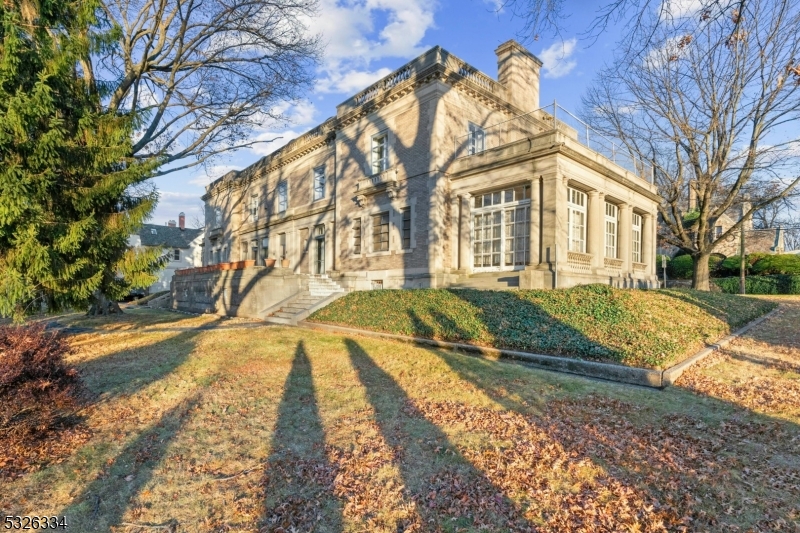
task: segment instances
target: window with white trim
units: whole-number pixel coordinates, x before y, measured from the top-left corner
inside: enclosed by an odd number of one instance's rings
[[[214,216],[215,224],[214,228],[220,228],[222,225],[222,212],[220,207],[215,207],[214,210]]]
[[[618,214],[619,210],[617,205],[606,202],[605,205],[605,215],[604,219],[605,223],[605,257],[612,258],[617,258],[618,224]]]
[[[353,220],[353,224],[354,254],[359,256],[362,252],[362,218],[357,218]]]
[[[325,171],[324,166],[314,168],[313,173],[314,173],[313,180],[314,186],[313,195],[313,200],[319,200],[325,198]]]
[[[389,251],[389,212],[383,212],[372,216],[372,252]]]
[[[568,188],[568,201],[567,205],[568,215],[568,250],[575,252],[586,253],[586,194],[573,188]]]
[[[485,133],[484,129],[477,125],[470,122],[468,126],[468,155],[472,155],[484,151],[485,147]]]
[[[180,260],[180,250],[178,249],[174,249],[173,252],[173,260],[178,261]]]
[[[388,132],[384,131],[372,137],[371,146],[371,157],[372,173],[377,174],[386,170],[389,168],[388,145]]]
[[[636,263],[642,263],[642,216],[633,212],[632,217],[632,261]]]
[[[259,202],[259,198],[257,194],[253,194],[250,199],[249,213],[250,221],[255,223],[258,219]]]
[[[277,187],[278,207],[278,212],[283,213],[287,211],[288,207],[288,182],[284,181],[279,182]]]

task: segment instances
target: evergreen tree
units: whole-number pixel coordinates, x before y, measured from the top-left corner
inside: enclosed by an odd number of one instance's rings
[[[159,163],[134,160],[131,142],[136,116],[106,113],[102,109],[103,87],[94,81],[88,55],[113,42],[113,30],[98,32],[97,3],[92,0],[8,0],[0,6],[0,215],[0,315],[19,317],[45,306],[52,311],[68,308],[91,308],[91,312],[103,314],[119,309],[114,302],[134,288],[147,286],[155,280],[154,272],[164,264],[160,249],[138,251],[128,248],[127,240],[153,212],[158,194],[144,184]]]

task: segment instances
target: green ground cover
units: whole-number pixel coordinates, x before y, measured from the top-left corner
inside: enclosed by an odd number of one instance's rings
[[[680,290],[651,291],[621,290],[602,285],[591,285],[562,290],[543,290],[492,291],[435,289],[367,291],[351,293],[311,315],[309,321],[341,325],[389,333],[609,362],[648,368],[664,368],[695,352],[704,344],[715,341],[729,332],[774,308],[775,303],[727,294]]]

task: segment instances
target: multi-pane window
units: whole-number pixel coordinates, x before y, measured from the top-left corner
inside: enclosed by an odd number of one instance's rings
[[[402,248],[405,249],[411,249],[411,207],[406,207],[402,209],[402,228],[401,226]]]
[[[286,234],[282,232],[279,236],[280,251],[280,255],[283,260],[287,257],[287,247]]]
[[[222,225],[222,213],[221,208],[215,206],[214,211],[214,218],[215,224],[214,228],[220,228]]]
[[[484,151],[485,147],[485,131],[481,127],[469,122],[468,146],[467,147],[469,156]]]
[[[324,167],[318,167],[314,169],[314,183],[313,200],[317,200],[325,198],[325,176]]]
[[[586,194],[573,188],[568,188],[568,250],[575,252],[585,253],[586,249]]]
[[[214,253],[215,253],[215,258],[214,263],[217,264],[221,263],[222,261],[221,249],[217,248]]]
[[[372,173],[376,174],[388,169],[389,165],[388,150],[388,132],[382,132],[372,137],[371,157]]]
[[[278,202],[278,212],[282,213],[288,210],[288,185],[286,181],[278,182],[277,190]]]
[[[253,260],[258,261],[259,249],[257,240],[252,240],[250,243],[250,255],[249,259]]]
[[[605,257],[612,258],[617,258],[618,222],[618,208],[616,205],[606,202],[605,205]]]
[[[248,243],[246,242],[241,242],[240,260],[244,260],[248,259]]]
[[[389,212],[384,212],[372,216],[372,252],[389,251]]]
[[[173,260],[177,261],[180,260],[180,250],[178,249],[174,249],[173,252]]]
[[[362,250],[362,218],[356,218],[353,222],[354,251],[355,255],[361,254]]]
[[[261,244],[261,249],[262,257],[265,259],[269,258],[269,239],[270,238],[266,237],[262,239]]]
[[[722,236],[723,232],[723,228],[721,225],[717,225],[715,226],[714,237],[715,239],[719,239]]]
[[[632,216],[632,261],[638,263],[642,263],[642,218],[639,214],[633,213]]]
[[[496,191],[474,196],[474,208],[489,207],[495,205],[500,205],[504,203],[516,202],[530,199],[530,185],[519,186],[500,191]]]
[[[249,213],[250,219],[253,222],[257,221],[258,217],[259,202],[259,198],[257,194],[253,194],[250,199]]]

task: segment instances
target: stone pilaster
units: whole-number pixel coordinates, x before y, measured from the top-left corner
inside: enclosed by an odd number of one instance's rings
[[[591,191],[586,195],[588,196],[587,219],[587,253],[592,254],[592,266],[593,270],[604,268],[605,237],[604,226],[605,198],[605,194],[598,191]]]
[[[543,260],[540,256],[540,214],[541,206],[540,183],[540,178],[537,177],[530,181],[530,215],[529,238],[529,259],[527,264],[533,266],[537,265]]]
[[[642,214],[642,262],[648,265],[646,273],[651,276],[656,276],[655,229],[653,223],[653,215],[649,213]]]
[[[618,245],[618,258],[622,260],[622,271],[624,275],[632,272],[632,256],[631,252],[632,234],[632,206],[628,204],[623,204],[619,206],[620,214],[619,213]]]
[[[470,261],[471,256],[470,249],[472,241],[470,233],[471,205],[472,196],[468,193],[459,196],[461,209],[460,212],[458,242],[458,270],[466,272],[470,272],[472,267]]]

